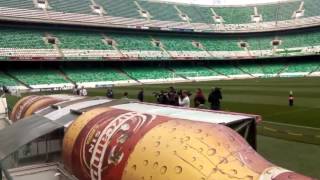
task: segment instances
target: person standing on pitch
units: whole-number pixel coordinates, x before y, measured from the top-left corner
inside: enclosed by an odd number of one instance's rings
[[[110,88],[108,88],[106,93],[106,97],[113,99],[114,97],[113,90]]]
[[[185,91],[183,91],[179,97],[178,99],[179,105],[180,106],[189,108],[190,106],[190,99],[187,92]]]
[[[211,109],[214,110],[220,110],[220,101],[222,98],[222,94],[220,88],[215,87],[217,88],[212,88],[212,92],[210,94],[208,98],[208,102],[211,103]]]
[[[289,94],[289,99],[288,97],[289,102],[289,106],[292,107],[294,104],[294,100],[293,91],[290,91]]]
[[[137,96],[137,98],[140,102],[144,102],[144,91],[142,87]]]
[[[196,92],[196,94],[194,98],[194,105],[197,109],[200,105],[202,106],[204,105],[206,100],[204,95],[202,89],[198,88]]]

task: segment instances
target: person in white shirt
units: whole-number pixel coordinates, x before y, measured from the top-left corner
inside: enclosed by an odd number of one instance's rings
[[[190,99],[187,92],[185,91],[183,91],[181,96],[179,96],[179,106],[185,107],[189,108],[190,106]]]
[[[87,96],[87,91],[84,87],[83,85],[80,91],[80,96]]]

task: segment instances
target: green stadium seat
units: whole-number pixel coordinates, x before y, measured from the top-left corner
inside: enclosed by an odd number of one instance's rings
[[[129,76],[139,80],[160,79],[165,79],[172,78],[174,77],[174,73],[165,68],[161,67],[156,67],[144,66],[143,68],[139,67],[124,67],[122,68]]]
[[[0,7],[5,7],[21,9],[35,9],[35,6],[32,0],[0,0]]]
[[[118,48],[122,50],[141,50],[158,51],[160,50],[159,47],[154,46],[151,42],[152,38],[148,36],[150,35],[127,34],[120,34],[110,33],[106,33],[106,36],[110,37],[114,40],[115,40],[117,44],[117,48]]]
[[[77,83],[94,82],[98,82],[115,81],[128,80],[129,78],[123,74],[111,68],[105,67],[64,67],[63,70],[68,77],[72,80]]]
[[[264,74],[277,74],[284,70],[286,66],[284,65],[286,64],[280,63],[269,63],[265,65],[261,65],[262,67],[262,71],[263,69]]]
[[[20,84],[13,79],[7,75],[0,71],[0,86],[4,85],[7,86],[16,86]]]
[[[138,9],[137,7],[132,0],[95,0],[96,3],[102,6],[109,16],[123,17],[132,18],[142,18],[138,11]]]
[[[234,66],[230,65],[211,65],[210,68],[212,68],[212,69],[220,74],[227,75],[241,75],[246,74],[246,73],[242,71],[238,68]]]
[[[72,31],[54,31],[53,30],[52,35],[58,38],[60,42],[59,47],[63,49],[84,49],[91,50],[89,49],[98,50],[113,50],[113,47],[104,43],[102,40],[103,38],[102,34],[98,32],[92,32]]]
[[[89,6],[93,4],[88,0],[49,0],[48,2],[50,7],[53,8],[49,10],[51,10],[60,12],[71,13],[87,14],[91,14],[93,13],[91,7]]]
[[[30,85],[49,84],[57,84],[68,83],[64,78],[63,76],[59,74],[58,70],[48,69],[10,69],[8,72],[12,75],[14,76],[21,81],[25,83]]]
[[[319,66],[319,62],[297,62],[293,63],[290,63],[287,69],[284,71],[282,72],[291,72],[289,73],[294,72],[292,73],[297,72],[312,72],[316,70]]]
[[[52,45],[46,44],[44,40],[43,41],[44,31],[31,29],[10,28],[1,27],[0,30],[0,48],[10,48],[31,49],[53,49]]]
[[[186,66],[180,65],[178,66],[174,66],[172,67],[174,71],[177,75],[180,75],[186,77],[210,76],[219,76],[219,74],[218,73],[211,70],[210,69],[203,66]]]

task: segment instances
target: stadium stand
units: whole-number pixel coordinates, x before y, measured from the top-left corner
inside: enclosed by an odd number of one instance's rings
[[[264,73],[264,74],[268,75],[266,74],[277,74],[284,70],[285,69],[285,65],[281,63],[269,63],[266,65],[261,65],[262,67],[262,69]]]
[[[245,64],[238,64],[238,68],[239,68],[243,71],[250,74],[264,74],[263,70],[262,70],[260,65],[255,63],[247,63]]]
[[[242,71],[238,68],[232,65],[210,65],[209,67],[220,74],[223,74],[228,76],[231,75],[239,75],[246,74],[246,73]]]
[[[101,50],[107,50],[105,49],[112,50],[112,46],[108,45],[101,40],[103,40],[103,36],[98,32],[91,32],[71,31],[55,31],[51,34],[58,38],[59,42],[59,47],[63,49],[85,49],[90,50],[88,49]]]
[[[54,48],[49,44],[46,44],[44,40],[43,41],[44,31],[41,31],[33,29],[21,29],[11,28],[1,27],[0,30],[0,35],[1,33],[0,40],[0,48],[4,48],[25,49],[50,49]]]
[[[156,79],[164,79],[173,78],[173,72],[163,67],[158,67],[146,66],[142,68],[140,67],[133,67],[127,66],[129,67],[123,67],[122,69],[131,77],[135,79],[141,80]]]
[[[95,2],[103,7],[107,14],[108,15],[118,17],[138,18],[142,18],[140,15],[136,6],[132,0],[96,0]]]
[[[206,48],[206,50],[211,51],[238,51],[242,50],[238,45],[238,40],[234,38],[230,38],[212,37],[210,39],[208,38],[203,38],[195,39],[200,42]]]
[[[242,24],[251,23],[251,15],[253,15],[253,8],[251,7],[216,7],[218,8],[213,8],[217,15],[222,17],[224,21],[225,24]]]
[[[92,12],[92,8],[89,6],[93,4],[89,1],[91,0],[66,0],[68,1],[60,0],[49,0],[49,6],[53,9],[50,9],[50,10],[62,12],[69,13],[74,13],[87,14],[91,14]]]
[[[154,46],[151,41],[152,41],[151,37],[147,35],[131,34],[123,34],[109,33],[105,33],[107,37],[110,37],[117,42],[116,43],[117,48],[121,49],[122,50],[140,50],[159,51],[159,47]]]
[[[0,3],[0,8],[5,11],[0,15],[24,18],[25,21],[29,18],[43,22],[43,20],[54,20],[66,22],[70,22],[82,25],[90,23],[100,26],[106,26],[105,22],[123,27],[139,28],[143,26],[161,28],[169,28],[174,31],[181,29],[193,29],[198,31],[213,32],[244,32],[248,31],[255,32],[280,29],[293,28],[297,25],[305,27],[315,26],[319,24],[319,10],[320,4],[318,0],[303,0],[284,1],[262,4],[254,4],[243,6],[203,6],[194,4],[190,5],[178,3],[173,3],[149,1],[121,0],[97,0],[93,1],[87,0],[71,0],[67,1],[59,0],[46,0],[47,6],[44,11],[40,8],[36,7],[36,0],[8,1],[1,0]],[[94,12],[94,7],[102,7],[103,13]],[[259,23],[264,24],[261,26],[255,23],[254,14],[259,19]],[[221,22],[214,20],[213,16],[220,17],[223,21]],[[145,12],[149,16],[143,16],[140,12]],[[224,24],[225,28],[219,26],[220,22]]]
[[[187,14],[190,19],[191,22],[200,23],[214,24],[215,22],[213,18],[212,17],[213,15],[210,9],[211,8],[200,6],[196,6],[188,5],[190,6],[184,5],[178,5],[178,7],[183,13]]]
[[[18,85],[18,83],[10,77],[5,74],[4,73],[0,71],[0,86],[4,85],[7,86],[14,86]]]
[[[312,72],[318,68],[319,63],[317,62],[297,62],[293,63],[290,63],[288,66],[283,72]]]
[[[27,29],[8,27],[0,27],[0,31],[1,35],[0,40],[0,60],[6,59],[6,57],[41,58],[59,57],[68,60],[71,58],[92,58],[100,60],[106,57],[111,57],[119,58],[121,57],[134,58],[138,57],[144,60],[161,59],[173,59],[181,57],[190,57],[195,59],[215,57],[223,59],[227,57],[252,56],[247,51],[255,51],[253,56],[258,57],[290,56],[292,53],[304,55],[309,55],[316,54],[320,48],[320,33],[317,29],[303,32],[258,34],[252,35],[236,35],[232,36],[218,35],[203,35],[199,36],[194,34],[183,35],[171,34],[148,33],[112,31],[68,30],[34,29],[27,28]],[[273,48],[273,40],[277,40],[280,42]],[[50,38],[54,38],[54,42],[49,41]],[[245,43],[244,48],[239,45]]]
[[[192,42],[191,38],[187,38],[180,36],[152,36],[154,37],[161,42],[166,50],[173,51],[199,51],[202,50],[198,48],[193,45]]]
[[[26,84],[32,85],[51,84],[58,84],[67,83],[67,81],[61,76],[57,70],[49,69],[10,69],[8,72],[15,77]]]
[[[35,6],[32,0],[13,0],[7,1],[5,0],[1,0],[0,3],[0,7],[19,8],[17,9],[34,9],[35,7]]]
[[[219,76],[219,74],[218,73],[211,70],[210,69],[203,66],[197,66],[199,65],[190,66],[178,65],[173,67],[172,67],[174,71],[177,75],[181,75],[185,77],[190,77],[207,76]]]
[[[63,72],[72,80],[77,83],[94,82],[116,81],[127,80],[128,78],[123,74],[119,72],[114,69],[107,67],[89,67],[87,66],[77,67],[65,66],[67,67],[63,67]]]
[[[165,21],[184,21],[178,16],[179,12],[175,9],[174,5],[166,3],[160,3],[144,1],[139,1],[139,3],[143,9],[147,10],[151,15],[153,19]]]

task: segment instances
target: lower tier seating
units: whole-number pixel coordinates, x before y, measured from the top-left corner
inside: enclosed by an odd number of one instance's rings
[[[77,83],[92,82],[115,81],[128,80],[129,78],[123,74],[119,72],[114,69],[107,67],[66,67],[62,69],[68,77],[72,80]]]
[[[7,71],[12,75],[14,76],[21,81],[25,83],[30,85],[47,84],[55,84],[68,83],[64,78],[62,75],[60,75],[58,70],[48,69],[16,69],[12,70]]]
[[[124,67],[123,69],[127,74],[133,78],[140,80],[155,79],[161,79],[174,78],[174,73],[167,69],[163,67],[142,67],[144,68],[138,67]]]
[[[215,66],[210,66],[210,68],[211,68],[215,71],[221,74],[226,75],[239,75],[246,74],[246,73],[242,71],[238,68],[232,65],[213,65]]]
[[[18,82],[17,82],[13,79],[2,72],[0,70],[0,86],[4,86],[2,85],[9,86],[14,86],[18,85]]]
[[[319,68],[319,63],[317,62],[308,62],[304,63],[301,62],[297,63],[290,63],[287,68],[284,72],[312,72]]]
[[[211,70],[210,69],[203,66],[192,66],[188,67],[184,66],[177,66],[173,68],[176,74],[181,75],[185,77],[190,77],[207,76],[217,76],[220,75],[216,72]]]

